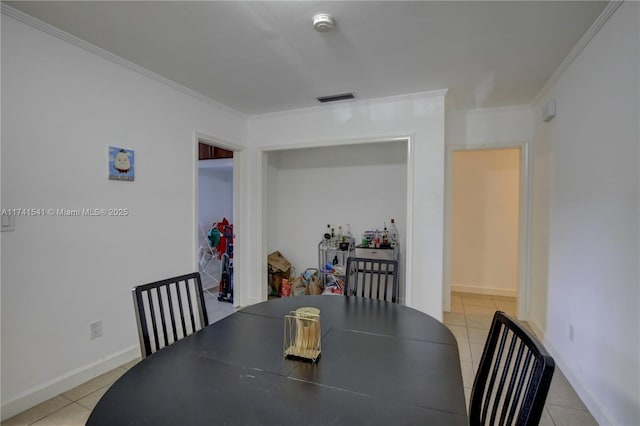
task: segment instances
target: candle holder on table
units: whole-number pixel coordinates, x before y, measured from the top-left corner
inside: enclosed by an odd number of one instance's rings
[[[291,312],[284,317],[284,354],[285,358],[301,359],[315,362],[319,359],[321,351],[321,340],[320,309],[313,307],[303,307]]]

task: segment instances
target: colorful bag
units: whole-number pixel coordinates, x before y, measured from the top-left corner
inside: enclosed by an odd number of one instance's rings
[[[281,297],[287,297],[291,296],[291,284],[290,284],[288,279],[286,278],[282,278],[281,287]]]

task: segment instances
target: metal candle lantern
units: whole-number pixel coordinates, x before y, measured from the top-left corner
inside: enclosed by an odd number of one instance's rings
[[[314,307],[302,307],[284,316],[284,356],[288,358],[294,358],[310,360],[312,362],[316,362],[320,356],[321,348],[320,310]]]

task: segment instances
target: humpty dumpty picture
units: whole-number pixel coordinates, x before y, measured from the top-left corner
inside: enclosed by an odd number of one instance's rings
[[[135,176],[134,159],[134,151],[110,146],[109,149],[109,180],[133,181]]]

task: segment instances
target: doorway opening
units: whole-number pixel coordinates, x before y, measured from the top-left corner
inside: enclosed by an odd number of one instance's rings
[[[213,322],[233,312],[233,290],[234,278],[233,274],[234,246],[234,151],[228,147],[218,145],[214,142],[198,138],[197,163],[197,203],[197,235],[196,239],[198,246],[196,257],[197,266],[201,276],[209,319]]]
[[[450,147],[447,151],[447,202],[444,276],[445,280],[443,310],[457,314],[469,314],[491,317],[496,310],[501,310],[515,317],[525,319],[528,288],[527,275],[527,248],[528,228],[527,223],[528,193],[526,144],[516,144],[511,146],[461,147]]]
[[[329,224],[335,225],[335,231],[339,233],[340,225],[347,234],[350,230],[359,245],[366,230],[377,228],[382,231],[394,218],[398,230],[399,238],[398,260],[399,264],[399,299],[402,304],[411,304],[410,270],[412,223],[410,219],[411,197],[407,196],[412,183],[411,139],[407,136],[377,140],[338,141],[299,147],[262,150],[261,191],[263,201],[260,214],[264,231],[260,245],[262,257],[266,259],[268,253],[278,250],[294,265],[296,274],[312,269],[319,270],[321,261],[319,245]],[[261,300],[267,300],[270,291],[265,266],[260,293]]]

